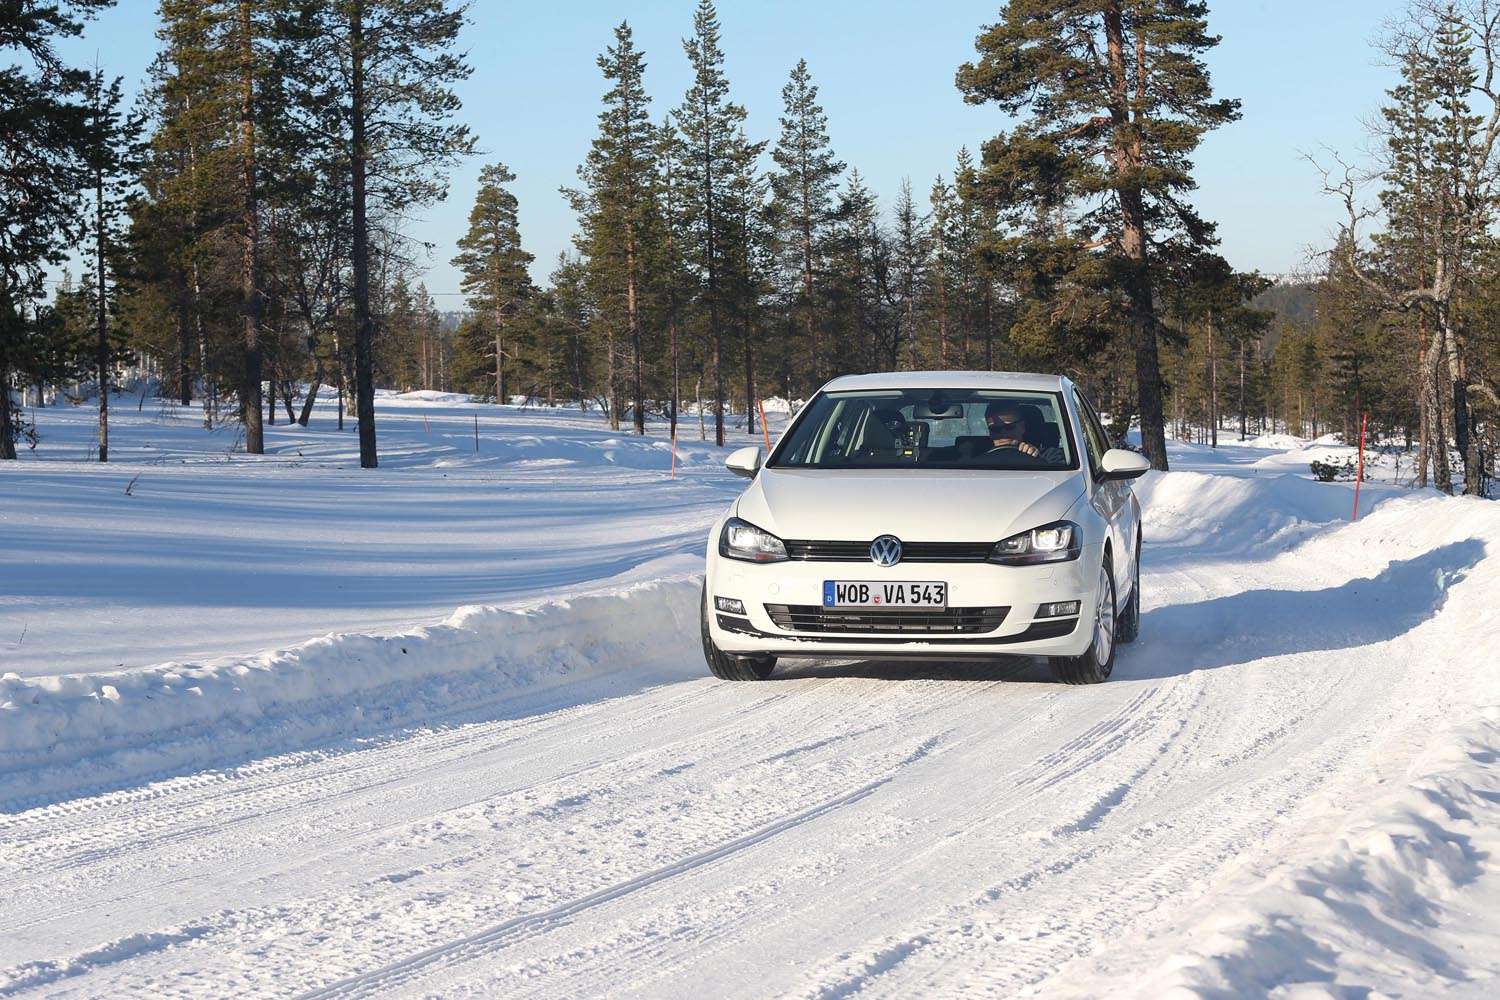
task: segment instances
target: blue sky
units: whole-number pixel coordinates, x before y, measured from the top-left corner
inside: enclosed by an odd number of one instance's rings
[[[1303,266],[1308,248],[1326,242],[1338,208],[1319,193],[1318,178],[1301,154],[1327,145],[1356,155],[1369,144],[1362,123],[1375,112],[1392,76],[1369,44],[1401,3],[1384,0],[1212,0],[1211,27],[1225,40],[1209,57],[1217,92],[1242,100],[1244,119],[1211,135],[1198,153],[1199,208],[1219,223],[1224,253],[1236,267],[1282,273]],[[797,58],[807,58],[828,114],[835,149],[889,205],[905,176],[923,197],[938,173],[949,173],[958,147],[978,145],[1006,123],[995,109],[965,106],[952,83],[956,66],[971,56],[974,36],[1000,9],[996,0],[721,0],[719,7],[733,97],[748,108],[751,138],[775,139],[781,87]],[[647,81],[657,116],[678,104],[689,79],[680,39],[689,31],[695,0],[640,0],[636,2],[475,0],[465,40],[475,74],[460,88],[464,119],[478,136],[483,154],[454,173],[448,201],[424,211],[412,234],[433,245],[427,282],[443,308],[459,307],[457,276],[450,264],[483,163],[501,159],[517,174],[523,238],[538,260],[536,275],[542,281],[573,234],[573,217],[558,188],[570,184],[591,140],[603,84],[594,62],[620,20],[628,18],[648,59]],[[140,80],[155,51],[155,0],[122,0],[66,48],[74,60],[100,63],[133,85]]]

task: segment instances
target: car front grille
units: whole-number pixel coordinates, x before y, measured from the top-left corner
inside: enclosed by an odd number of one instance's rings
[[[776,626],[784,631],[806,634],[892,634],[918,637],[926,635],[976,635],[991,632],[1001,627],[1010,609],[1005,607],[950,608],[944,610],[926,609],[878,609],[834,610],[816,606],[766,604],[766,611]]]
[[[985,563],[994,546],[993,542],[903,542],[901,563]],[[784,542],[789,559],[819,562],[871,562],[869,541],[826,541],[788,540]]]

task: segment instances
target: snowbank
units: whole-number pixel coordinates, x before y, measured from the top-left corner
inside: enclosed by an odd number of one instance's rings
[[[434,390],[416,390],[394,394],[388,398],[392,400],[449,404],[469,404],[474,402],[474,397],[470,394],[446,392]]]
[[[1188,931],[1183,951],[1134,988],[1131,996],[1148,997],[1252,996],[1305,987],[1322,996],[1365,995],[1371,983],[1403,984],[1419,996],[1485,977],[1486,951],[1482,931],[1469,932],[1475,895],[1500,905],[1500,889],[1487,865],[1500,849],[1500,829],[1484,818],[1493,814],[1500,783],[1490,762],[1500,741],[1500,705],[1442,735],[1399,782],[1399,789],[1342,825],[1331,851],[1322,851],[1239,894],[1217,897],[1215,911]],[[1472,893],[1464,903],[1455,898],[1463,889]]]
[[[187,766],[200,769],[248,752],[270,752],[333,737],[352,735],[472,708],[515,694],[621,670],[641,671],[696,663],[698,581],[678,578],[516,611],[476,606],[461,608],[442,624],[393,635],[337,634],[258,656],[205,665],[173,663],[118,672],[23,678],[11,672],[0,678],[0,804],[36,795],[53,796]]]
[[[1277,562],[1366,573],[1386,563],[1379,577],[1350,581],[1346,602],[1324,591],[1308,610],[1328,632],[1356,642],[1363,623],[1395,619],[1432,600],[1437,606],[1414,615],[1413,643],[1431,666],[1430,678],[1411,691],[1406,710],[1415,714],[1439,699],[1448,721],[1430,730],[1393,718],[1389,730],[1413,732],[1412,764],[1402,769],[1368,775],[1367,783],[1383,790],[1351,812],[1347,798],[1331,790],[1308,802],[1302,836],[1281,848],[1269,868],[1245,870],[1206,896],[1201,912],[1183,919],[1184,932],[1162,941],[1139,940],[1139,951],[1170,954],[1123,991],[1116,980],[1075,982],[1067,995],[1112,993],[1142,997],[1258,996],[1304,988],[1319,996],[1363,995],[1371,984],[1399,983],[1418,996],[1494,975],[1492,945],[1474,911],[1500,908],[1500,876],[1491,863],[1500,855],[1500,773],[1493,767],[1500,742],[1500,684],[1494,639],[1500,626],[1500,559],[1500,505],[1484,500],[1420,493],[1391,499],[1360,522],[1325,531],[1272,557]],[[1278,495],[1311,516],[1319,513],[1313,484],[1283,476],[1272,482]],[[1170,474],[1155,486],[1155,501],[1164,511],[1188,485],[1172,481],[1188,474]],[[1257,486],[1265,481],[1229,480],[1202,485],[1210,497]],[[1257,628],[1306,627],[1290,621],[1265,620]]]
[[[1250,477],[1188,472],[1149,473],[1134,487],[1143,509],[1146,544],[1180,550],[1193,557],[1248,553],[1265,556],[1290,548],[1330,522],[1347,521],[1352,515],[1353,483],[1318,483],[1306,476],[1287,474]],[[1366,486],[1361,496],[1362,517],[1388,501],[1396,494]],[[1423,496],[1438,497],[1435,492]]]
[[[1243,442],[1245,447],[1285,451],[1297,450],[1303,447],[1307,442],[1303,439],[1285,433],[1269,433],[1260,435]]]

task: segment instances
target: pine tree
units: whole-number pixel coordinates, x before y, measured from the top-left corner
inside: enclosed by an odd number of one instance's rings
[[[1325,190],[1341,201],[1348,216],[1336,247],[1349,271],[1390,310],[1417,311],[1420,325],[1430,315],[1431,333],[1420,368],[1420,390],[1434,484],[1447,492],[1452,489],[1447,442],[1456,442],[1464,468],[1464,491],[1476,495],[1484,492],[1484,463],[1470,399],[1493,397],[1494,389],[1475,379],[1466,362],[1467,349],[1459,292],[1471,278],[1500,197],[1500,178],[1492,167],[1500,135],[1500,95],[1480,75],[1479,66],[1492,67],[1500,60],[1500,40],[1491,17],[1483,8],[1449,3],[1440,8],[1418,7],[1394,33],[1393,53],[1400,58],[1404,79],[1386,115],[1392,161],[1386,177],[1395,236],[1386,244],[1399,256],[1415,247],[1414,267],[1383,275],[1371,270],[1358,233],[1368,214],[1360,205],[1357,177],[1345,166],[1340,177],[1325,171]]]
[[[468,128],[452,120],[460,105],[452,87],[472,72],[464,54],[456,50],[467,8],[441,0],[299,0],[304,85],[343,110],[337,130],[349,170],[351,297],[354,327],[354,381],[362,468],[378,466],[374,405],[376,315],[373,308],[372,213],[378,218],[395,218],[411,208],[436,202],[446,195],[448,169],[475,147]]]
[[[459,253],[452,262],[462,273],[462,286],[470,306],[488,325],[494,360],[493,369],[496,403],[506,403],[507,331],[531,291],[528,267],[534,257],[522,248],[519,231],[517,198],[504,187],[516,178],[503,164],[492,164],[481,171],[478,190],[466,234],[458,241]]]
[[[674,116],[683,141],[683,198],[688,227],[685,257],[696,270],[701,287],[700,304],[706,313],[710,374],[713,383],[716,445],[723,447],[726,394],[724,375],[725,348],[721,318],[727,310],[722,283],[727,247],[726,220],[729,189],[735,168],[736,145],[746,116],[745,108],[730,101],[720,37],[720,28],[713,0],[700,0],[695,11],[693,36],[682,43],[693,70],[693,82]]]
[[[612,87],[604,96],[604,108],[599,115],[599,132],[579,173],[586,190],[569,193],[580,216],[580,234],[575,242],[587,262],[601,321],[608,327],[612,346],[616,329],[622,332],[629,347],[629,373],[636,434],[645,434],[645,345],[643,328],[648,288],[648,268],[654,257],[660,224],[656,203],[656,156],[659,137],[649,117],[649,98],[644,89],[645,60],[635,47],[630,26],[624,21],[615,30],[616,44],[599,57],[598,66]],[[611,422],[618,425],[618,407],[612,402],[624,394],[611,384]],[[611,373],[615,370],[611,346]]]
[[[891,367],[891,340],[884,312],[884,284],[888,269],[885,237],[880,224],[878,204],[859,171],[853,169],[839,198],[828,261],[828,298],[839,321],[835,326],[842,348],[841,371],[868,371]]]
[[[151,131],[147,161],[140,176],[144,196],[132,205],[132,286],[129,293],[136,335],[149,335],[151,312],[157,301],[172,302],[177,361],[175,376],[180,401],[185,405],[192,400],[194,362],[205,389],[204,421],[211,428],[216,417],[217,383],[216,307],[222,297],[206,281],[218,234],[233,216],[234,170],[232,142],[227,138],[233,126],[233,103],[223,81],[233,78],[227,48],[221,44],[222,11],[191,0],[160,0],[158,38],[163,49],[151,65],[145,99]]]
[[[196,337],[200,372],[211,392],[204,419],[211,426],[217,403],[215,361],[227,359],[236,388],[247,452],[263,452],[262,412],[266,349],[262,324],[267,304],[263,265],[262,215],[284,180],[274,159],[267,156],[268,139],[285,134],[286,105],[280,87],[289,40],[284,33],[292,0],[161,0],[159,37],[164,48],[152,66],[147,96],[152,128],[150,155],[141,177],[145,197],[133,213],[133,268],[149,288],[139,290],[173,302],[177,320],[177,383],[181,399],[191,398],[190,343]]]
[[[995,213],[980,197],[977,173],[970,150],[961,146],[956,158],[954,174],[956,201],[952,239],[959,270],[957,276],[961,304],[961,348],[964,366],[994,369],[994,313],[993,288],[986,254],[995,237]],[[975,359],[976,343],[984,344],[979,361]]]
[[[928,312],[932,317],[936,342],[934,354],[938,369],[949,368],[952,307],[955,294],[955,278],[959,271],[956,231],[958,209],[956,195],[951,185],[940,175],[934,182],[929,198],[931,221],[929,230],[932,246],[927,274]]]
[[[1435,98],[1421,52],[1413,47],[1402,52],[1400,62],[1401,82],[1388,92],[1389,103],[1382,109],[1386,144],[1385,185],[1379,197],[1387,223],[1385,231],[1375,235],[1375,265],[1393,281],[1416,287],[1427,286],[1435,178],[1432,151],[1438,140],[1435,123],[1430,108]],[[1430,318],[1426,309],[1419,307],[1405,318],[1415,341],[1415,368],[1411,382],[1418,418],[1417,486],[1427,486],[1429,466],[1436,462],[1439,481],[1448,481],[1446,444],[1436,451],[1432,447],[1432,426],[1442,427],[1435,401],[1429,397],[1426,377]],[[1334,251],[1346,264],[1359,249],[1352,244],[1353,234],[1344,233]]]
[[[835,185],[846,165],[835,158],[831,148],[826,114],[817,99],[818,94],[804,58],[795,65],[782,92],[784,108],[780,121],[781,133],[771,155],[779,170],[770,177],[775,206],[773,216],[778,222],[780,241],[795,262],[789,270],[796,274],[797,290],[792,298],[796,312],[800,313],[810,380],[813,387],[821,384],[824,367],[819,332],[818,286],[823,237],[833,218]]]
[[[923,284],[929,264],[929,238],[926,221],[916,206],[909,179],[903,177],[895,208],[895,222],[892,243],[894,273],[893,280],[897,295],[898,335],[892,350],[893,367],[901,367],[903,354],[907,368],[919,367],[918,310],[923,293]]]
[[[682,141],[674,126],[667,122],[658,128],[656,150],[658,172],[656,182],[657,206],[661,222],[655,266],[660,304],[663,309],[668,341],[668,362],[670,373],[669,431],[672,438],[676,437],[681,397],[681,341],[680,333],[683,305],[688,296],[689,277],[684,256],[688,220],[685,213],[683,163],[685,152]]]
[[[123,357],[123,337],[111,328],[110,319],[117,306],[114,277],[124,252],[126,212],[134,193],[136,174],[140,166],[142,122],[139,116],[124,112],[121,78],[106,82],[103,71],[96,67],[85,86],[87,121],[82,151],[85,173],[92,203],[86,226],[87,249],[94,269],[95,311],[93,362],[98,388],[98,462],[108,462],[108,410],[114,364]]]
[[[1010,0],[977,40],[978,61],[960,67],[957,83],[969,103],[992,103],[1019,120],[1014,130],[985,143],[981,184],[993,205],[1031,215],[1038,207],[1077,204],[1076,245],[1102,248],[1078,259],[1083,267],[1094,254],[1106,254],[1113,281],[1128,301],[1135,350],[1143,449],[1157,469],[1167,468],[1162,390],[1157,347],[1158,322],[1152,295],[1152,255],[1171,248],[1192,251],[1212,244],[1213,230],[1183,198],[1193,187],[1189,156],[1207,131],[1238,118],[1238,102],[1214,99],[1202,56],[1219,41],[1206,30],[1207,4],[1197,0],[1092,0],[1060,5],[1044,0]]]
[[[13,459],[21,422],[13,412],[11,386],[14,375],[25,373],[37,355],[38,335],[46,329],[26,320],[27,304],[38,299],[46,266],[59,264],[81,229],[77,201],[83,174],[82,151],[87,141],[87,111],[79,98],[88,78],[85,72],[65,65],[54,48],[58,39],[80,34],[84,18],[109,5],[110,0],[73,0],[69,2],[10,4],[0,5],[0,41],[11,63],[0,69],[0,155],[7,166],[0,178],[0,359],[0,459]]]
[[[762,307],[772,269],[773,239],[767,224],[767,180],[757,169],[757,161],[764,149],[764,143],[751,143],[741,129],[733,144],[724,215],[727,236],[724,281],[726,297],[740,344],[747,418],[745,431],[754,437],[757,425],[756,402],[758,398],[756,377],[755,346],[761,336]]]

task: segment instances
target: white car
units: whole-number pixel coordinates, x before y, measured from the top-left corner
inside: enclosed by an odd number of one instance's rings
[[[1093,408],[1069,380],[1058,376],[988,372],[910,372],[846,376],[829,382],[806,404],[764,462],[759,448],[744,448],[728,456],[728,468],[753,481],[710,533],[702,608],[702,643],[712,674],[726,680],[766,679],[779,658],[955,659],[1037,654],[1049,657],[1059,678],[1070,683],[1100,683],[1112,672],[1117,642],[1133,641],[1139,629],[1141,514],[1129,482],[1149,470],[1149,462],[1133,451],[1113,449]]]

